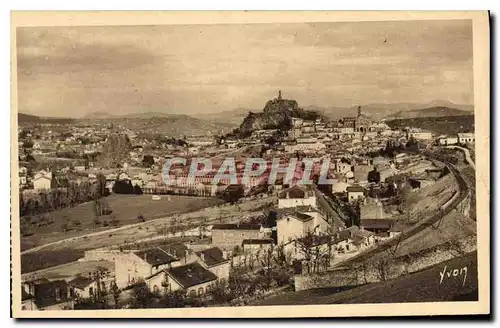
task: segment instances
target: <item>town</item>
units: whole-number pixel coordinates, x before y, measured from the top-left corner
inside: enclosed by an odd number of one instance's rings
[[[124,123],[105,120],[28,120],[19,122],[19,200],[22,258],[22,310],[145,308],[220,306],[237,306],[269,303],[305,289],[347,286],[338,270],[365,270],[363,284],[395,279],[453,257],[426,259],[425,265],[406,265],[404,270],[392,270],[402,258],[423,258],[443,248],[460,250],[462,255],[475,250],[475,201],[475,160],[473,128],[452,134],[441,134],[424,128],[414,121],[401,128],[386,119],[374,119],[359,106],[349,117],[329,119],[319,113],[300,109],[294,100],[284,99],[280,89],[275,99],[268,100],[262,113],[249,113],[239,128],[202,135],[169,135]],[[273,163],[285,168],[296,159],[301,164],[310,157],[330,162],[324,173],[331,183],[322,185],[319,170],[312,169],[311,184],[300,184],[305,165],[293,167],[294,179],[287,180],[282,170],[271,179]],[[189,176],[190,161],[195,158],[208,158],[212,169],[194,177]],[[226,158],[234,159],[236,179],[213,179]],[[267,165],[260,175],[244,176],[244,164],[251,158],[258,158]],[[169,166],[169,183],[165,182],[164,162],[174,158],[186,158],[186,163]]]

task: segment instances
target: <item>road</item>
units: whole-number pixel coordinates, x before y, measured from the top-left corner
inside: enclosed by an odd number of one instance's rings
[[[440,220],[454,209],[467,197],[469,190],[465,181],[461,176],[459,171],[454,166],[441,156],[434,154],[430,152],[424,151],[424,155],[436,160],[440,161],[446,165],[457,180],[459,188],[459,195],[445,208],[438,211],[437,213],[421,223],[413,227],[406,231],[402,232],[399,236],[389,240],[372,249],[350,258],[347,260],[336,264],[335,267],[348,266],[355,263],[364,261],[383,251],[387,250],[412,236],[417,234],[429,227]]]

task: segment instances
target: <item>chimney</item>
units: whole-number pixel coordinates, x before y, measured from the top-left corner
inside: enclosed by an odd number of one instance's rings
[[[204,252],[201,252],[200,256],[202,261],[205,262],[205,257]]]
[[[147,261],[147,254],[145,251],[144,256],[144,261]]]
[[[188,248],[187,250],[186,248],[185,253],[184,259],[185,263],[187,263],[189,252]]]
[[[288,191],[286,194],[286,198],[289,199],[290,198],[289,193]]]

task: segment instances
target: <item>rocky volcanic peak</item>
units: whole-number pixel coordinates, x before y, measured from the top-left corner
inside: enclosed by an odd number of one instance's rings
[[[298,108],[298,103],[294,100],[282,99],[279,97],[276,99],[268,100],[262,112],[258,113],[250,112],[249,113],[240,126],[239,131],[242,134],[247,134],[259,129],[277,129],[288,130],[291,126],[291,118],[296,117],[311,120],[318,118],[320,116],[316,112],[308,111]]]

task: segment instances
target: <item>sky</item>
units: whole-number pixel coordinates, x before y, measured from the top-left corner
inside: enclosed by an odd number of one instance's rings
[[[73,27],[33,27],[17,29],[18,112],[46,116],[80,117],[93,112],[120,114],[157,111],[193,115],[200,113],[212,113],[240,108],[260,109],[281,90],[284,98],[297,100],[300,106],[338,107],[378,103],[427,103],[434,100],[442,100],[460,104],[473,104],[472,39],[472,25],[470,20],[426,21],[222,25],[192,25]]]

